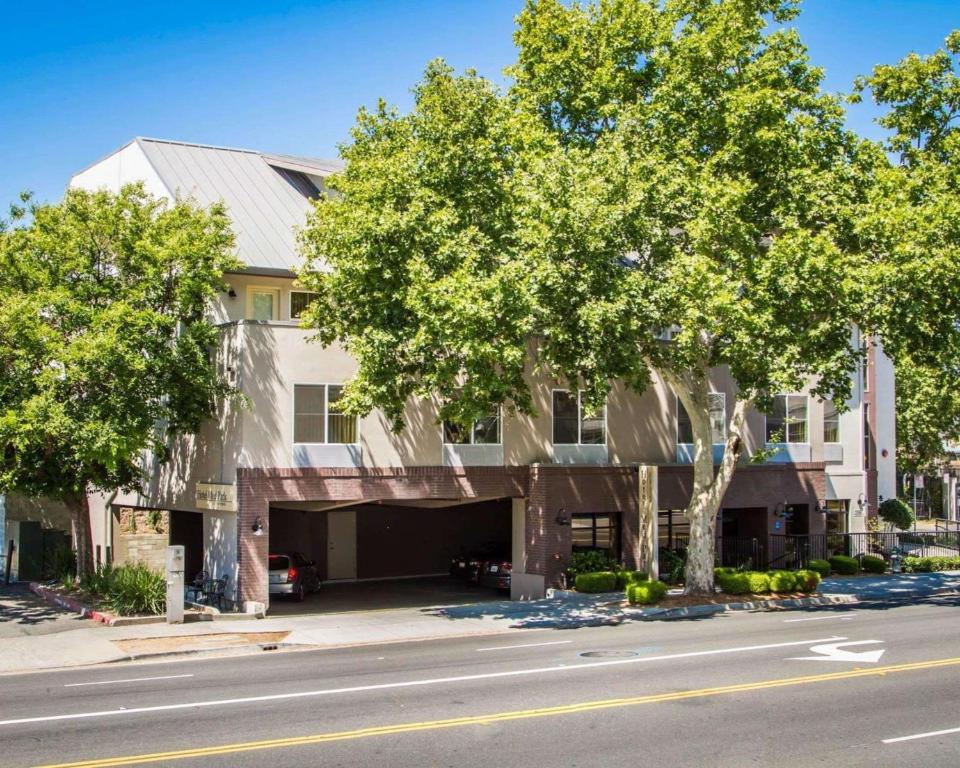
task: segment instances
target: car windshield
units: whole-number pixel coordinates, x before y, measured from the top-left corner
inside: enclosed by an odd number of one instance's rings
[[[269,555],[269,570],[285,570],[289,568],[289,558],[285,555]]]

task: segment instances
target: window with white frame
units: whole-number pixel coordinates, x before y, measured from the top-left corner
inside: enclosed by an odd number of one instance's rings
[[[260,287],[249,287],[248,292],[248,319],[259,321],[273,321],[279,319],[279,311],[280,293],[279,289]]]
[[[500,417],[499,408],[496,411],[485,417],[477,420],[469,429],[450,421],[443,421],[443,439],[446,444],[478,445],[485,444],[500,445]]]
[[[553,444],[558,445],[606,445],[606,412],[605,407],[596,412],[584,411],[582,392],[575,395],[565,390],[553,390]]]
[[[290,319],[299,319],[312,301],[316,298],[317,294],[305,291],[290,291]]]
[[[357,442],[357,417],[344,414],[339,405],[343,390],[342,385],[325,384],[323,385],[294,385],[294,442],[298,444],[353,444]]]
[[[823,439],[825,443],[840,443],[840,415],[835,405],[832,400],[828,399],[823,402],[824,407],[823,412]]]
[[[795,444],[808,442],[808,426],[807,422],[808,414],[807,395],[776,395],[773,399],[773,406],[771,412],[766,415],[766,443],[788,443]]]
[[[708,393],[709,417],[713,444],[723,444],[726,439],[725,393]],[[682,402],[677,397],[677,444],[692,444],[694,440],[691,420]]]

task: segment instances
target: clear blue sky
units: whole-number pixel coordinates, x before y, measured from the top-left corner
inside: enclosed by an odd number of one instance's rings
[[[334,156],[360,105],[374,103],[379,96],[405,109],[410,103],[409,91],[430,59],[441,56],[458,68],[473,67],[483,74],[500,79],[502,69],[513,60],[512,22],[523,0],[358,0],[191,2],[36,2],[6,6],[0,41],[0,210],[23,189],[32,189],[40,200],[58,200],[71,174],[138,135],[194,141],[307,155]],[[960,0],[807,0],[798,25],[816,63],[826,68],[828,89],[847,90],[855,75],[868,72],[875,63],[896,61],[908,51],[929,52],[939,46],[952,27],[960,27]],[[869,107],[851,113],[851,125],[874,134]]]

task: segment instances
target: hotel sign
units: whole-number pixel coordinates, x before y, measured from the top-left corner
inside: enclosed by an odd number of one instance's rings
[[[236,486],[232,484],[196,483],[195,504],[197,508],[211,510],[237,512]]]

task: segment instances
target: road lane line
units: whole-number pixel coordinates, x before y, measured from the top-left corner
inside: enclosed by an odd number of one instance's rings
[[[890,744],[908,741],[937,736],[960,733],[960,727],[941,730],[887,739],[882,740],[882,743],[886,744]]]
[[[483,648],[474,649],[478,652],[483,652],[505,650],[519,648],[539,647],[566,644],[571,644],[573,640],[563,640],[561,641],[554,641],[538,643],[533,643],[507,646],[503,646]]]
[[[318,734],[185,749],[163,752],[92,759],[75,762],[43,765],[36,768],[112,768],[116,766],[135,765],[185,759],[195,759],[264,750],[296,747],[366,738],[512,721],[574,714],[647,704],[662,703],[826,682],[862,677],[882,677],[889,674],[960,665],[959,657],[873,668],[745,683],[715,687],[586,702],[525,710],[519,710],[440,720],[405,723]]]
[[[171,675],[151,677],[147,677],[113,680],[108,680],[66,684],[62,687],[70,687],[93,686],[136,682],[175,679],[182,678],[189,678],[195,676],[192,674],[180,674],[176,675]]]
[[[288,700],[351,693],[464,682],[482,680],[564,672],[667,660],[756,651],[847,640],[846,637],[832,637],[761,645],[653,656],[641,657],[533,668],[439,678],[433,678],[337,688],[202,701],[75,713],[0,720],[0,726],[131,715],[140,713],[178,710]]]
[[[854,617],[850,616],[841,617],[839,616],[819,616],[817,617],[790,619],[784,620],[784,623],[790,623],[825,620],[841,620],[843,621],[850,620]]]

